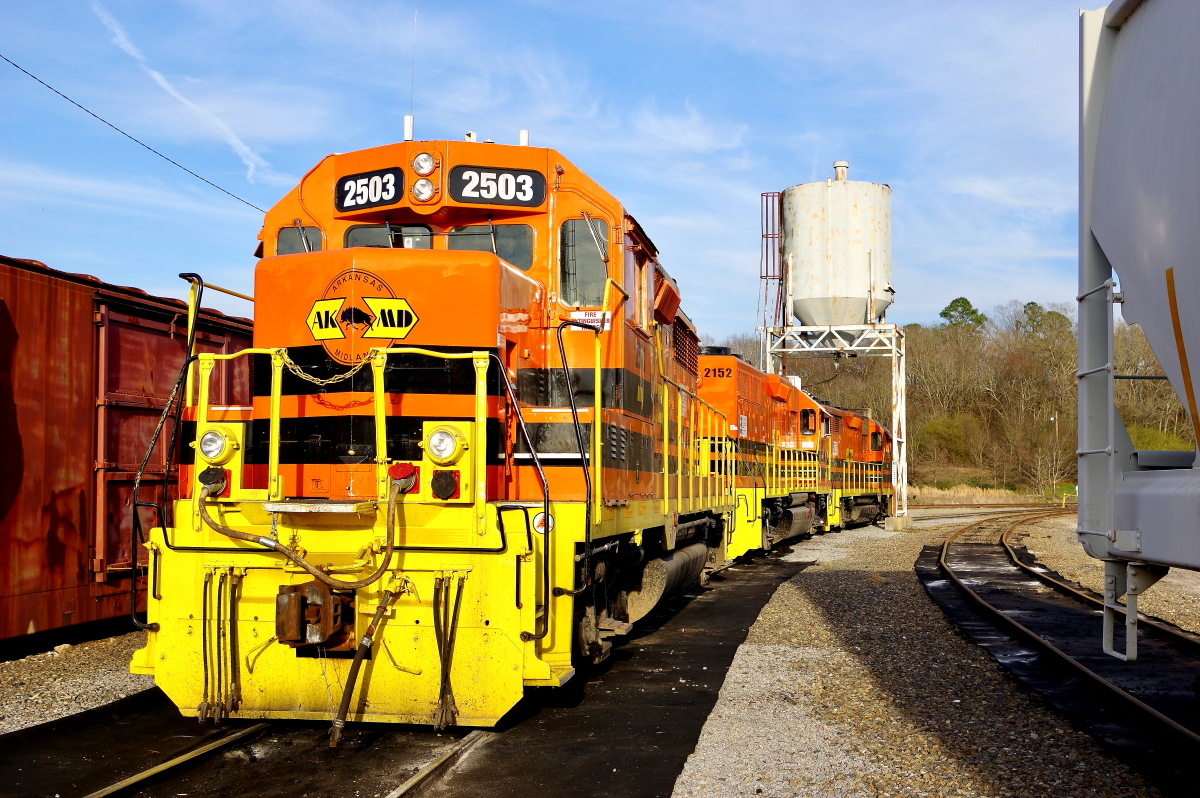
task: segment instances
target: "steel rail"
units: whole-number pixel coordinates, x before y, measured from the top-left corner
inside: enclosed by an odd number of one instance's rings
[[[913,516],[913,521],[928,522],[950,519],[969,518],[987,515],[997,518],[997,513],[1006,512],[1019,512],[1017,511],[1001,511],[993,510],[987,511],[983,510],[979,511],[975,511],[963,510],[964,511],[948,512],[943,514],[929,515]],[[1072,507],[1069,512],[1075,512]]]
[[[138,784],[154,776],[237,741],[268,727],[270,723],[260,723],[232,733],[220,739],[205,744],[191,751],[175,757],[148,769],[85,796],[85,798],[102,798],[113,795]]]
[[[1055,657],[1059,662],[1089,679],[1108,693],[1142,714],[1195,744],[1200,746],[1200,736],[1137,698],[1074,659],[1065,652],[988,602],[961,580],[946,561],[949,548],[959,537],[990,521],[1002,520],[1002,517],[978,521],[963,527],[946,538],[939,553],[938,565],[959,590],[979,608],[985,611],[997,624],[1013,630],[1022,638]],[[1066,511],[1061,510],[1057,512],[1029,515],[1022,514],[1002,535],[1006,535],[1018,527],[1033,521],[1058,515],[1066,515]]]
[[[1016,516],[1016,519],[1002,535],[1022,525],[1046,518],[1064,515],[1075,511],[1071,510],[1056,509],[1052,511],[1029,509],[1008,511],[1008,515]],[[942,555],[944,556],[950,544],[954,542],[960,537],[971,532],[976,528],[990,522],[1007,520],[1004,514],[996,515],[989,513],[991,517],[982,519],[956,531],[943,543]],[[941,566],[946,567],[940,560]]]
[[[470,749],[488,737],[489,733],[478,730],[474,730],[459,740],[398,787],[387,794],[384,798],[401,798],[412,793],[431,778],[441,773],[452,765]]]
[[[989,522],[1002,521],[1006,518],[1014,515],[1022,519],[1027,518],[1039,517],[1045,514],[1040,510],[1031,509],[1017,510],[1010,509],[981,513],[989,516],[961,527],[955,531],[944,541],[942,550],[939,556],[939,566],[948,571],[944,563],[944,558],[949,544],[966,534]],[[1062,514],[1061,510],[1052,514]],[[933,518],[920,520],[937,520]],[[952,518],[962,516],[946,516]]]
[[[1013,525],[1000,536],[1000,542],[1004,547],[1011,562],[1017,567],[1051,587],[1076,599],[1102,609],[1104,605],[1103,600],[1084,590],[1076,588],[1065,582],[1057,580],[1045,572],[1021,562],[1009,540],[1009,536],[1017,528]],[[1150,626],[1162,633],[1182,641],[1192,647],[1200,646],[1200,638],[1193,633],[1175,628],[1159,620],[1139,612],[1137,616],[1139,622]],[[1117,612],[1127,615],[1127,609],[1121,605],[1113,608]],[[1037,519],[1031,519],[1024,524]]]
[[[985,508],[992,507],[997,509],[1019,507],[1054,509],[1064,509],[1051,503],[1042,502],[1038,503],[1033,502],[1017,503],[977,503],[948,503],[944,504],[934,503],[927,504],[923,503],[910,503],[910,509],[918,509],[925,510],[943,508]],[[1076,503],[1072,501],[1067,503],[1068,507],[1073,508]]]

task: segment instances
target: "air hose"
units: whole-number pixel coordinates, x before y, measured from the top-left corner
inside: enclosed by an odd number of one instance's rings
[[[330,738],[329,747],[337,747],[344,728],[352,696],[363,659],[372,646],[375,633],[378,625],[396,596],[391,590],[384,590],[381,602],[361,639],[357,648],[350,668],[337,715],[329,732]]]
[[[401,480],[392,480],[388,499],[386,525],[387,529],[384,556],[379,566],[368,578],[355,581],[343,581],[332,577],[307,561],[295,551],[274,539],[238,531],[219,524],[208,513],[206,501],[216,486],[203,486],[199,494],[198,509],[201,517],[208,526],[219,533],[231,538],[257,544],[280,553],[318,580],[335,589],[352,590],[367,587],[380,579],[390,566],[394,551],[396,506],[399,493],[412,485],[415,477],[411,476]]]

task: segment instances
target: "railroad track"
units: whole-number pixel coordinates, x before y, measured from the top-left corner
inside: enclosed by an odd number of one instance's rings
[[[1064,509],[1044,502],[1037,503],[979,503],[911,504],[907,505],[910,510],[927,510],[945,508],[970,508],[985,509],[990,508],[994,511],[1007,511],[1014,508]],[[1065,509],[1074,509],[1076,506],[1075,502],[1068,502]]]
[[[597,795],[628,795],[632,777],[638,794],[668,795],[697,742],[737,649],[775,589],[805,566],[781,559],[787,548],[749,564],[740,564],[716,575],[709,589],[673,597],[641,621],[622,653],[557,692],[532,691],[502,727],[488,731],[453,728],[438,735],[427,728],[379,724],[349,724],[338,749],[328,748],[328,722],[274,721],[268,724],[230,721],[225,732],[183,717],[159,690],[148,690],[106,706],[0,736],[7,771],[17,772],[9,784],[0,783],[0,798],[121,796],[127,798],[185,794],[201,798],[254,793],[256,798],[371,795],[392,798],[439,798],[454,795],[537,794],[543,798],[574,798],[583,782]]]
[[[1169,794],[1196,795],[1196,786],[1189,766],[1200,754],[1200,708],[1195,694],[1200,683],[1200,637],[1139,614],[1139,660],[1129,664],[1103,654],[1100,645],[1102,600],[1066,581],[1020,552],[1010,539],[1023,526],[1074,512],[1042,509],[1004,512],[960,526],[940,546],[926,547],[915,568],[932,597],[965,633],[1081,727]]]
[[[151,689],[98,708],[0,736],[6,782],[0,782],[0,796],[83,798],[153,796],[184,794],[198,797],[246,794],[246,784],[253,784],[256,798],[292,798],[296,796],[407,795],[409,789],[439,772],[467,735],[465,729],[436,734],[423,728],[357,724],[347,729],[339,749],[328,748],[328,723],[303,721],[231,721],[216,728],[184,717],[158,689]],[[401,781],[408,786],[397,793]]]
[[[124,793],[163,773],[187,764],[264,730],[271,724],[259,723],[246,728],[234,730],[219,739],[213,740],[138,773],[120,780],[108,786],[87,794],[84,798],[104,798]]]
[[[155,778],[166,775],[169,771],[203,763],[204,759],[240,741],[250,739],[272,726],[268,723],[258,723],[245,728],[232,730],[225,735],[112,784],[87,794],[84,798],[109,798],[113,796],[132,794],[136,790],[152,787]],[[403,798],[412,794],[424,784],[437,776],[487,736],[487,732],[475,730],[456,740],[450,739],[440,753],[399,786],[386,794],[385,798]]]
[[[923,514],[919,517],[914,517],[913,521],[929,521],[986,516],[993,518],[999,513],[1022,512],[1004,508],[998,509],[982,510],[969,508],[964,510],[935,514]],[[1064,508],[1052,508],[1042,504],[1036,512],[1047,512],[1056,511],[1060,514],[1064,513]],[[929,510],[933,507],[912,508],[914,509]],[[1065,512],[1074,512],[1074,508],[1065,508]],[[1035,511],[1031,508],[1029,512]]]

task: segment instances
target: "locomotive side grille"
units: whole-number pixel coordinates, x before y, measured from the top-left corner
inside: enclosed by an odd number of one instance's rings
[[[674,358],[678,364],[693,376],[698,376],[698,338],[682,324],[673,324],[673,342]]]

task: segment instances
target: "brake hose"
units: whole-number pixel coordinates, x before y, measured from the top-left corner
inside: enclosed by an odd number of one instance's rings
[[[367,587],[380,579],[389,568],[394,550],[395,514],[397,498],[401,490],[411,487],[415,479],[414,475],[401,480],[392,480],[388,500],[386,524],[387,528],[384,557],[377,569],[367,578],[350,582],[336,579],[309,563],[295,551],[272,538],[259,536],[235,530],[217,523],[208,513],[206,501],[213,490],[213,486],[203,486],[199,495],[198,507],[201,517],[210,528],[228,537],[256,544],[278,552],[320,581],[334,589],[352,590]]]
[[[357,647],[347,678],[336,717],[329,732],[330,739],[329,747],[333,748],[338,745],[346,722],[350,704],[361,666],[367,652],[372,648],[377,627],[398,594],[386,589],[382,594],[381,601]]]

